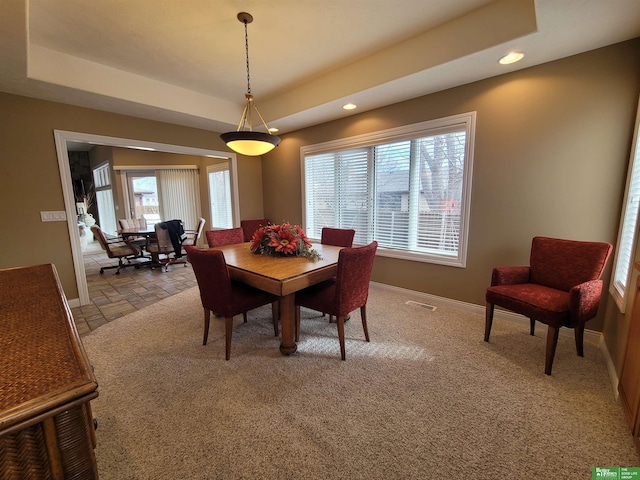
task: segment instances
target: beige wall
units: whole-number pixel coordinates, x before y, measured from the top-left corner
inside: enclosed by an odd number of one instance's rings
[[[56,265],[66,296],[71,299],[78,297],[68,229],[65,222],[41,222],[40,211],[61,211],[65,209],[54,139],[54,130],[61,130],[223,151],[228,151],[217,133],[40,100],[0,93],[0,235],[0,268],[52,263]],[[241,218],[262,218],[262,176],[260,160],[238,156],[238,171]]]
[[[531,240],[536,234],[574,239],[608,241],[615,245],[633,126],[640,87],[640,39],[478,82],[284,135],[281,145],[263,159],[265,214],[274,221],[302,222],[300,150],[303,146],[471,111],[477,111],[477,123],[467,267],[463,269],[394,259],[377,255],[373,276],[374,281],[484,306],[484,295],[493,266],[527,264]],[[598,316],[587,328],[602,330],[605,313],[612,302],[606,294]],[[610,266],[605,275],[606,289],[610,278]],[[477,335],[481,335],[482,325],[477,325]]]

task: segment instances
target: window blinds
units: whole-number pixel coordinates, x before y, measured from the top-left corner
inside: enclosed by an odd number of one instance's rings
[[[355,244],[365,244],[375,239],[382,248],[446,257],[459,258],[462,207],[470,187],[466,182],[468,148],[466,123],[435,129],[434,134],[349,149],[305,155],[304,160],[305,200],[305,227],[310,238],[319,238],[323,226],[356,229]]]

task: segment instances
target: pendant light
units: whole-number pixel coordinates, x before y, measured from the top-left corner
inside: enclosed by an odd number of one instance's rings
[[[236,131],[224,133],[220,135],[221,139],[225,142],[230,149],[240,154],[250,156],[257,156],[262,155],[270,151],[278,145],[280,141],[279,137],[269,133],[269,129],[265,121],[255,105],[253,95],[251,94],[249,64],[248,41],[247,25],[253,21],[253,16],[245,12],[240,12],[237,16],[238,20],[244,24],[245,32],[246,63],[247,71],[247,92],[245,96],[246,101],[242,115]],[[252,113],[254,109],[265,128],[267,133],[253,131],[252,118]],[[247,125],[249,130],[244,130]]]

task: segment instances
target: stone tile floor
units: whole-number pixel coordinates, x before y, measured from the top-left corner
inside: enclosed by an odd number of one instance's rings
[[[115,269],[105,270],[103,274],[98,273],[101,267],[117,264],[117,259],[109,259],[105,252],[101,250],[97,242],[91,242],[84,251],[84,263],[91,304],[73,308],[72,312],[78,331],[81,336],[86,334],[102,325],[156,302],[197,285],[194,273],[190,265],[185,266],[180,264],[170,266],[167,272],[157,268],[142,267],[138,269],[131,267],[122,269],[119,275],[115,275]]]

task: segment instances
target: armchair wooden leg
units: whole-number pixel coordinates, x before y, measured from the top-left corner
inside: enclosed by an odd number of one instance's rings
[[[363,327],[366,341],[368,342],[370,341],[368,331],[366,315],[366,305],[363,305],[360,309]]]
[[[243,322],[246,323],[247,323],[247,312],[243,312]]]
[[[341,358],[343,361],[346,360],[345,348],[345,344],[344,321],[344,316],[338,316],[337,319],[337,323],[339,339],[341,352]]]
[[[225,359],[228,361],[230,358],[230,354],[232,335],[233,321],[233,317],[225,317]]]
[[[585,330],[584,323],[583,325],[577,326],[574,330],[577,354],[582,357],[584,356],[583,348],[584,328]]]
[[[204,308],[204,328],[203,345],[207,344],[209,330],[210,322],[210,317],[211,313],[209,309]]]
[[[494,310],[494,304],[490,303],[486,303],[485,326],[484,342],[489,342],[490,332],[491,332]]]
[[[530,335],[533,336],[535,335],[535,321],[534,319],[530,319]]]
[[[545,370],[545,375],[551,375],[551,372],[556,349],[559,331],[559,327],[554,327],[548,326],[547,338],[546,347]]]

